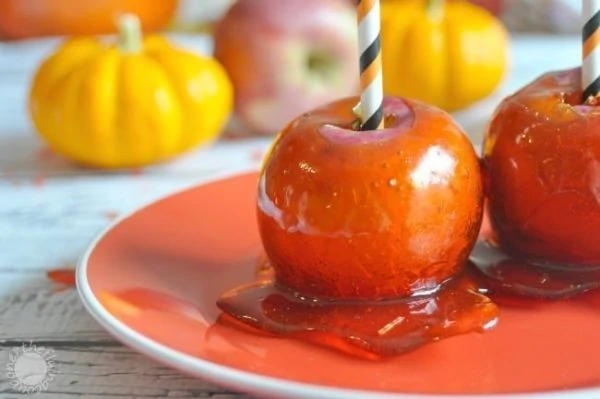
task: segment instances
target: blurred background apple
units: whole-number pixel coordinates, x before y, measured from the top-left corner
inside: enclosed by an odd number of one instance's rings
[[[233,82],[236,94],[235,107],[238,118],[253,132],[265,135],[275,134],[289,121],[302,113],[338,98],[358,93],[358,56],[355,7],[347,0],[238,0],[216,26],[214,33],[215,56],[227,69]]]

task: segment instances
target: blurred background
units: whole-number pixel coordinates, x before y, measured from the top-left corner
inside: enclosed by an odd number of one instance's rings
[[[54,151],[78,163],[101,167],[144,166],[229,137],[271,137],[289,118],[331,99],[356,92],[356,63],[353,0],[300,1],[296,0],[91,0],[76,2],[64,0],[1,0],[0,5],[0,136],[4,136],[2,151],[7,151],[7,136],[23,135],[47,144]],[[385,93],[414,97],[443,108],[454,115],[477,145],[482,140],[487,120],[500,100],[546,70],[573,67],[579,64],[579,0],[470,0],[467,7],[462,0],[382,0],[382,29]],[[116,45],[119,56],[146,51],[135,34],[157,35],[178,50],[187,51],[204,58],[195,59],[176,53],[154,55],[162,70],[146,74],[142,65],[127,78],[102,64],[99,49],[91,50],[98,59],[86,67],[82,61],[86,46],[82,41],[65,50],[62,44],[74,37],[103,40]],[[186,145],[173,145],[162,158],[149,156],[109,161],[111,141],[105,137],[106,155],[85,153],[100,151],[95,145],[83,146],[89,135],[103,136],[117,135],[117,126],[97,127],[124,109],[132,116],[125,124],[131,130],[148,128],[130,140],[168,140],[174,135],[186,136]],[[410,22],[434,18],[436,10],[443,10],[444,26],[419,34]],[[160,107],[160,98],[176,97],[178,104],[172,111]],[[108,91],[118,92],[120,86],[136,93],[124,99]],[[204,133],[187,136],[186,130],[202,129]],[[118,19],[126,13],[134,16],[134,21]],[[158,103],[145,101],[152,92]],[[65,129],[78,138],[65,139]],[[445,43],[435,42],[440,31]],[[136,22],[142,30],[136,33]]]

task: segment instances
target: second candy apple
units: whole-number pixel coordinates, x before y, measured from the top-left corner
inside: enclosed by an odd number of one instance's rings
[[[500,247],[511,255],[534,264],[569,269],[577,268],[597,269],[600,261],[600,109],[595,106],[582,105],[581,80],[581,68],[548,72],[505,99],[499,106],[492,119],[484,143],[484,157],[490,218]]]
[[[265,135],[276,134],[288,121],[309,110],[338,98],[358,93],[358,53],[356,27],[356,14],[354,6],[346,0],[239,0],[230,9],[216,27],[214,36],[216,57],[226,68],[234,84],[236,95],[235,103],[236,113],[246,127],[256,133]]]

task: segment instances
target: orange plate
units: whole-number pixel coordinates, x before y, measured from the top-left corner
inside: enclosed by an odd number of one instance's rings
[[[261,246],[257,230],[254,202],[257,175],[253,172],[223,179],[170,196],[118,221],[98,238],[83,257],[77,269],[77,285],[84,304],[93,316],[119,340],[154,359],[184,372],[236,390],[269,397],[362,399],[405,398],[449,398],[448,394],[475,394],[479,397],[560,398],[600,398],[600,294],[554,303],[509,303],[502,305],[499,327],[487,333],[459,336],[426,346],[409,354],[381,362],[359,360],[321,347],[236,328],[229,323],[215,323],[220,313],[215,305],[216,298],[226,290],[254,279]]]

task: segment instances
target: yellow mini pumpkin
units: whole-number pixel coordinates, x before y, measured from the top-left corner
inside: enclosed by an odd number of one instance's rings
[[[103,168],[117,168],[142,166],[168,159],[199,145],[209,143],[218,137],[231,112],[233,104],[233,87],[224,69],[215,59],[173,47],[163,36],[150,36],[142,38],[138,19],[130,14],[120,19],[120,34],[116,44],[106,43],[97,38],[85,37],[69,39],[41,65],[34,78],[30,94],[30,112],[37,130],[55,151],[84,165]]]
[[[509,36],[503,24],[491,14],[482,8],[463,0],[383,0],[382,5],[382,54],[384,89],[387,94],[414,98],[435,105],[448,111],[455,111],[466,107],[490,95],[499,85],[507,72],[509,55]]]

